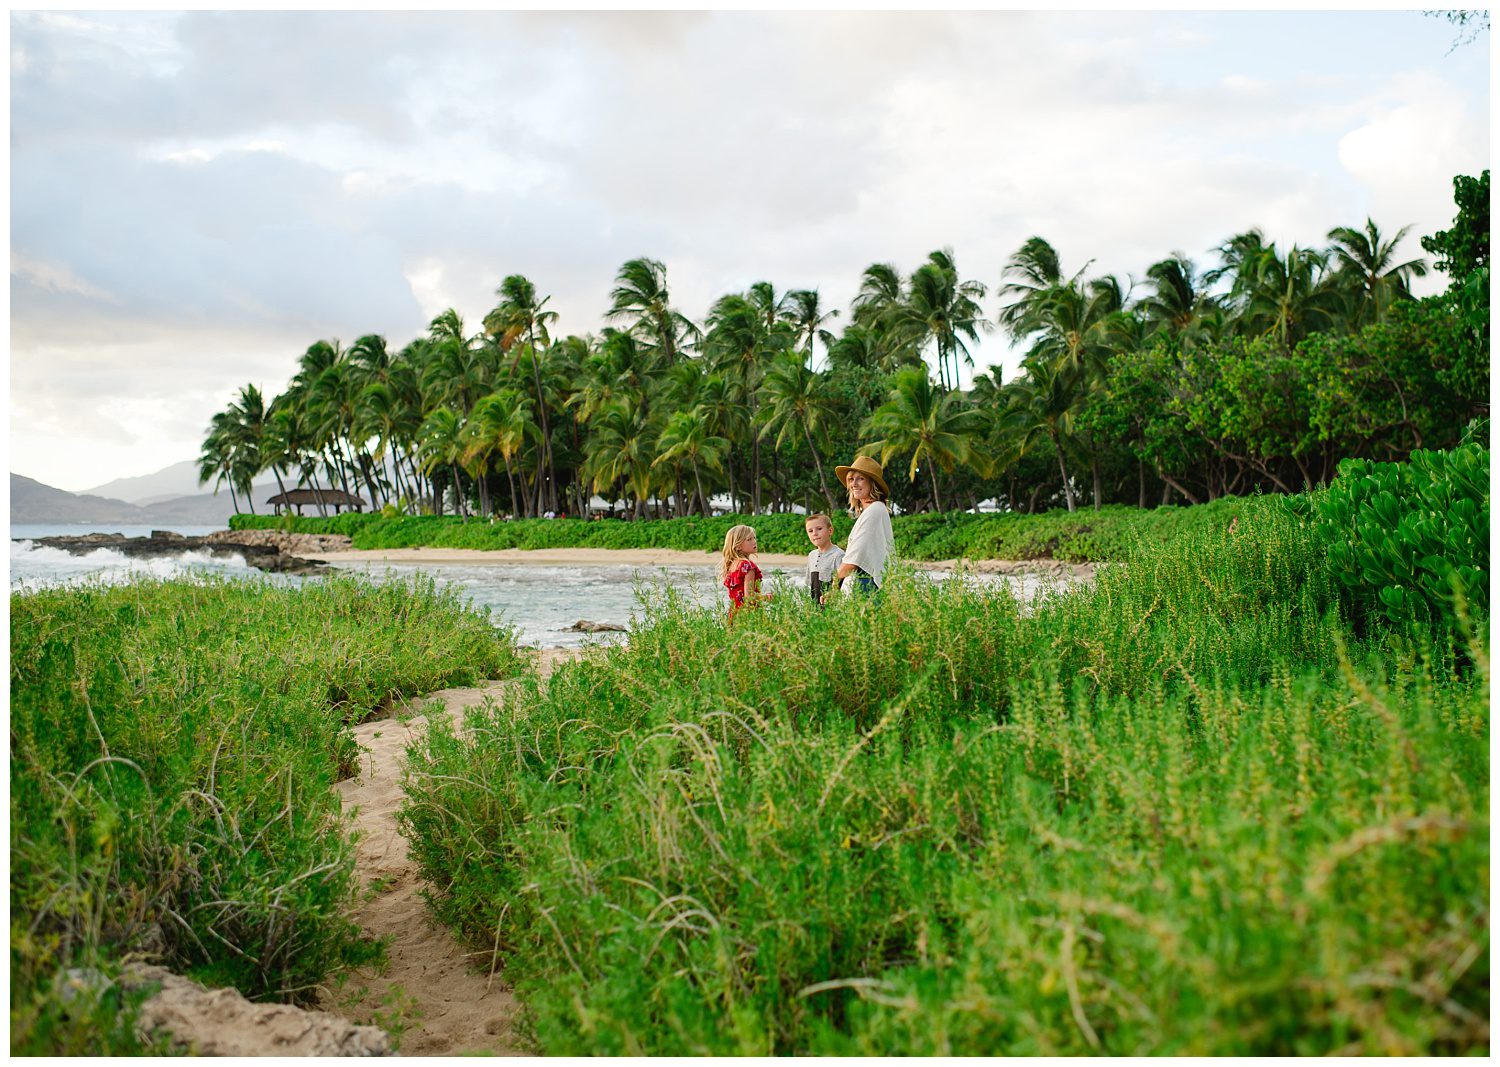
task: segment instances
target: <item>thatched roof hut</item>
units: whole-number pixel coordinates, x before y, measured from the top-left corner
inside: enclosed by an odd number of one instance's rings
[[[312,488],[310,489],[295,489],[270,497],[266,503],[275,507],[278,515],[283,507],[296,507],[298,515],[302,514],[303,505],[317,507],[320,503],[325,508],[332,508],[335,514],[345,507],[362,512],[365,502],[362,498],[337,489]]]

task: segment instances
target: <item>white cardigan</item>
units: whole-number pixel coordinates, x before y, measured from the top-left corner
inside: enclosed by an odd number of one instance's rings
[[[894,548],[892,528],[889,510],[883,502],[873,501],[862,509],[849,536],[848,545],[842,563],[854,565],[873,579],[877,587],[883,582],[885,568]]]

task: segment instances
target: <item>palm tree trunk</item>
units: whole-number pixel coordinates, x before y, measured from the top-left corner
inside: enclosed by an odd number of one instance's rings
[[[936,513],[940,514],[943,510],[939,494],[938,479],[938,471],[936,463],[929,464],[929,470],[932,487],[934,504]]]
[[[704,494],[701,477],[697,463],[693,461],[693,470],[694,478],[697,489],[699,505],[703,516],[708,517],[710,513],[706,496]]]
[[[1049,428],[1049,433],[1053,441],[1058,458],[1063,484],[1067,506],[1070,513],[1076,510],[1063,450],[1060,443],[1059,436]]]
[[[822,465],[821,460],[811,438],[805,418],[802,422],[805,439],[813,456],[819,479],[820,487],[831,513],[834,509],[835,505],[827,484],[825,471]]]
[[[545,498],[552,510],[556,511],[555,478],[552,459],[550,436],[545,400],[540,373],[540,356],[536,348],[534,326],[534,322],[529,329],[529,333],[534,382],[537,398],[537,408],[540,418],[542,434],[542,454],[538,472],[538,482],[542,482],[542,466],[545,466],[548,476],[545,492]],[[542,488],[539,484],[539,496],[542,496]],[[538,514],[543,509],[539,507]]]
[[[512,514],[517,510],[517,506],[519,502],[516,491],[516,487],[511,463],[508,454],[502,453],[502,457],[505,464],[510,494],[510,505]]]
[[[758,514],[760,509],[760,492],[761,474],[759,440],[758,434],[753,434],[758,406],[756,395],[752,390],[751,395],[751,415],[750,424],[752,428],[752,482],[750,495],[752,514]]]
[[[233,509],[235,514],[241,514],[232,476],[226,479],[229,487]]]

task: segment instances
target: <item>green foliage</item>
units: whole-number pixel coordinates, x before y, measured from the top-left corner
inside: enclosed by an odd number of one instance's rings
[[[394,517],[347,514],[323,519],[239,515],[230,520],[233,530],[280,529],[303,533],[342,533],[352,538],[355,549],[385,549],[428,546],[488,550],[582,547],[608,549],[669,549],[687,551],[718,551],[730,527],[746,522],[756,528],[761,552],[799,554],[809,549],[802,516],[789,514],[751,516],[733,515],[645,521],[522,520],[495,523],[467,522],[451,517]],[[1142,545],[1164,545],[1186,529],[1227,527],[1244,503],[1244,498],[1226,498],[1199,508],[1164,508],[1146,510],[1115,504],[1096,511],[1054,511],[1037,514],[918,513],[894,516],[893,529],[899,555],[907,560],[992,559],[1095,561],[1122,560]],[[835,541],[845,541],[854,521],[840,510],[833,515]]]
[[[404,822],[442,914],[507,969],[545,1054],[1162,1055],[1480,1052],[1488,1048],[1488,675],[1455,675],[1451,651],[1431,644],[1399,666],[1345,630],[1315,528],[1270,500],[1245,501],[1233,532],[1214,522],[1180,534],[1169,549],[1145,544],[1089,587],[1029,604],[958,581],[937,586],[905,573],[892,579],[878,603],[850,596],[819,611],[791,596],[725,623],[663,591],[628,646],[596,652],[499,704],[471,710],[463,730],[435,729],[412,755]]]
[[[382,585],[339,577],[294,589],[265,583],[172,581],[53,589],[11,596],[11,1051],[128,1051],[110,1008],[62,1001],[62,967],[110,967],[125,954],[144,953],[255,997],[298,998],[339,969],[371,960],[377,948],[362,941],[348,914],[353,897],[352,850],[331,784],[354,770],[356,754],[349,726],[403,697],[520,668],[510,640],[429,582]]]
[[[1415,622],[1457,629],[1459,612],[1488,615],[1490,509],[1489,504],[1489,450],[1477,441],[1449,451],[1414,451],[1408,464],[1345,460],[1330,488],[1312,499],[1321,535],[1327,541],[1330,570],[1347,589],[1357,609],[1403,627]]]
[[[1454,198],[1458,211],[1451,228],[1423,238],[1421,244],[1424,250],[1436,257],[1434,268],[1451,276],[1455,283],[1460,283],[1474,272],[1488,268],[1490,248],[1489,187],[1489,172],[1486,168],[1479,177],[1460,175],[1454,177]]]

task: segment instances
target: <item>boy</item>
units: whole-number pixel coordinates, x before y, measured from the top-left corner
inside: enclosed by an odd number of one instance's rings
[[[817,513],[808,516],[805,522],[806,532],[814,547],[808,554],[808,582],[810,593],[815,603],[821,603],[824,590],[832,586],[835,574],[844,557],[844,551],[832,543],[833,528],[831,520],[826,514]]]

